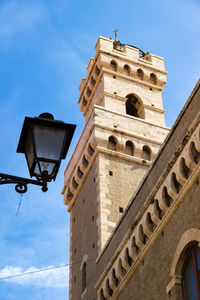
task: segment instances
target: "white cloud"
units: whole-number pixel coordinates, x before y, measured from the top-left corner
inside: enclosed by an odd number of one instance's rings
[[[29,33],[34,30],[37,25],[42,21],[46,20],[48,16],[47,10],[43,6],[34,4],[23,4],[25,3],[20,4],[13,0],[14,1],[8,1],[5,3],[0,4],[0,39],[6,42],[10,42],[15,36],[20,34]]]
[[[33,266],[25,270],[20,267],[8,266],[7,266],[0,270],[0,278],[0,279],[4,281],[5,282],[13,284],[17,284],[23,286],[33,286],[47,288],[67,288],[68,286],[68,267],[63,267],[55,269],[43,271],[31,274],[29,274],[17,277],[10,278],[6,278],[7,277],[13,276],[18,274],[27,273],[35,271],[39,271],[42,269],[39,269]],[[55,266],[49,266],[44,269],[46,269],[54,267]],[[5,278],[6,279],[2,279],[1,278]]]

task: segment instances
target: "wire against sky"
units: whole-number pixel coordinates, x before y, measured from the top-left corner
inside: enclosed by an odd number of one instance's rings
[[[4,280],[17,277],[28,275],[30,275],[34,273],[38,273],[47,271],[56,269],[66,267],[71,265],[80,264],[82,263],[82,261],[80,262],[76,262],[72,264],[65,264],[52,267],[42,269],[28,272],[24,273],[20,273],[18,274],[5,277],[0,277],[0,280]],[[93,261],[96,259],[89,259],[91,260],[86,260],[89,261]]]

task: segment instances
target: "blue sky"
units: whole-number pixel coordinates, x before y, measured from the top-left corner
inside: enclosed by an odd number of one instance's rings
[[[63,203],[61,192],[63,184],[63,172],[83,127],[84,121],[77,104],[78,94],[78,87],[82,77],[86,75],[86,66],[90,57],[94,55],[94,46],[99,35],[107,36],[114,36],[113,31],[115,27],[119,29],[118,37],[122,43],[132,44],[144,50],[164,57],[168,75],[163,97],[164,107],[167,111],[166,116],[166,122],[168,126],[172,125],[200,76],[200,5],[198,0],[154,0],[145,1],[123,0],[82,1],[58,0],[0,0],[0,75],[1,89],[0,98],[1,116],[0,120],[1,132],[1,145],[0,149],[1,161],[1,172],[25,177],[29,176],[25,160],[21,154],[15,154],[23,121],[25,116],[36,116],[45,111],[53,113],[56,119],[77,124],[77,129],[66,160],[62,164],[56,182],[49,185],[48,193],[42,193],[38,187],[30,186],[28,191],[23,197],[19,214],[16,218],[16,213],[20,197],[14,190],[14,186],[2,185],[0,192],[0,277],[68,263],[69,253],[69,216]],[[34,299],[57,300],[68,300],[68,268],[61,268],[57,270],[23,277],[0,281],[0,300],[30,300]]]

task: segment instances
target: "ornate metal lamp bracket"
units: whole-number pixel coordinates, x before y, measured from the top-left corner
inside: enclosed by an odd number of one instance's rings
[[[48,190],[47,186],[47,182],[46,180],[42,181],[39,181],[26,178],[14,176],[12,175],[1,173],[0,174],[0,185],[5,184],[15,184],[15,189],[18,193],[22,194],[27,192],[27,186],[28,184],[32,184],[37,185],[42,187],[42,191],[45,192]]]

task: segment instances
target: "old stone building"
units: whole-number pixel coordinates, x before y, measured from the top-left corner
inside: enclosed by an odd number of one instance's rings
[[[200,141],[200,92],[198,83],[171,130],[165,124],[164,111],[162,101],[162,91],[167,79],[163,58],[142,51],[134,46],[124,45],[109,38],[99,37],[95,47],[96,53],[95,58],[91,58],[87,67],[87,77],[82,79],[80,86],[79,108],[85,118],[85,126],[65,172],[65,179],[63,191],[64,201],[70,213],[70,277],[69,300],[83,299],[92,300],[116,299],[157,300],[171,299],[200,300],[200,250],[198,246],[200,239],[199,203]]]

